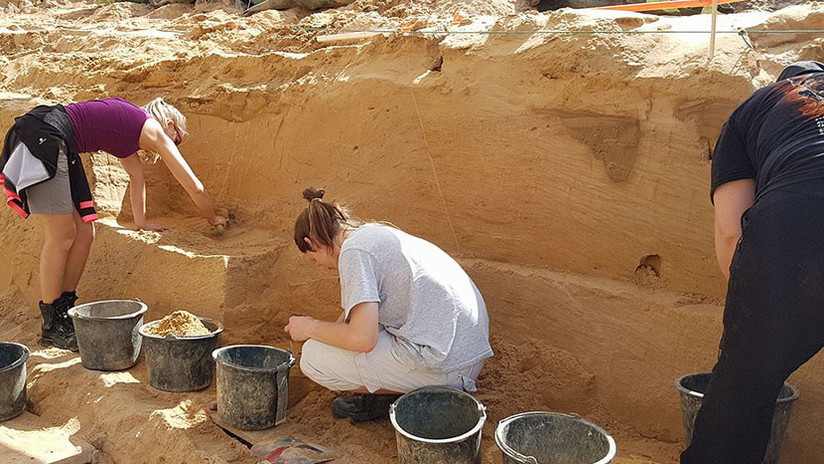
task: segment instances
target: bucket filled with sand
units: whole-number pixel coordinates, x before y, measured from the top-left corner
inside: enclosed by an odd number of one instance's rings
[[[220,322],[198,317],[186,311],[176,311],[160,320],[153,321],[143,325],[139,330],[145,344],[147,365],[150,385],[160,390],[173,392],[194,391],[206,388],[211,384],[214,372],[214,362],[210,354],[216,347],[223,328]]]

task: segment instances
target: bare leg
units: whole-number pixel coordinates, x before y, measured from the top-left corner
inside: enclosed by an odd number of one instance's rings
[[[43,301],[48,304],[53,302],[62,295],[67,261],[75,238],[76,230],[73,214],[45,214],[40,216],[44,225],[45,233],[45,239],[40,260],[40,275],[41,297]]]
[[[76,210],[73,213],[73,217],[76,233],[73,243],[70,249],[69,248],[61,292],[74,292],[84,271],[88,256],[95,236],[95,232],[93,223],[85,223],[80,217]]]

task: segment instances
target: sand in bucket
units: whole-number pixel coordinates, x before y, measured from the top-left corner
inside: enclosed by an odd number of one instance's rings
[[[188,336],[197,336],[208,335],[212,332],[202,323],[198,317],[186,311],[175,311],[158,322],[147,327],[144,331],[148,334],[163,337],[170,335],[174,335],[179,337]]]

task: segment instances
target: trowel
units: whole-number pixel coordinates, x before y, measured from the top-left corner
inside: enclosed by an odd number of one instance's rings
[[[270,443],[263,443],[254,445],[251,449],[253,455],[263,457],[257,464],[315,464],[328,462],[338,458],[339,454],[327,448],[309,443],[297,437],[285,437]]]

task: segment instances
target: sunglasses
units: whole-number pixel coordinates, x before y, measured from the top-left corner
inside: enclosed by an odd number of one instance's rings
[[[175,123],[172,123],[172,126],[175,132],[175,136],[171,137],[174,144],[177,146],[181,145],[185,140],[187,135],[188,134],[182,131],[181,131]]]
[[[176,134],[176,138],[173,141],[177,147],[178,146],[183,142],[183,136],[178,128],[176,124],[172,124]]]

